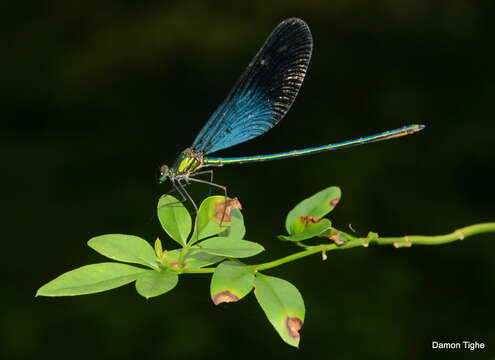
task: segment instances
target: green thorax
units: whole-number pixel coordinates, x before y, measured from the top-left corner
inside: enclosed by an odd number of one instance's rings
[[[177,175],[186,174],[190,174],[194,172],[202,166],[204,162],[203,157],[203,153],[197,152],[190,148],[187,148],[181,153],[174,166]]]

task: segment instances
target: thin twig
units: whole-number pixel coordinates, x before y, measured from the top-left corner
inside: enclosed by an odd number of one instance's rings
[[[258,271],[270,269],[295,260],[321,252],[327,252],[335,250],[343,250],[358,247],[366,247],[370,244],[383,245],[392,245],[397,248],[404,247],[410,247],[413,245],[439,245],[449,243],[460,240],[463,240],[468,237],[484,233],[495,232],[495,223],[482,223],[464,227],[456,230],[449,234],[434,236],[430,236],[414,235],[398,237],[377,237],[377,236],[362,238],[355,238],[340,246],[333,244],[325,244],[317,245],[302,251],[268,262],[249,266],[254,271]],[[213,266],[208,268],[194,269],[183,269],[182,273],[212,273],[217,269]]]

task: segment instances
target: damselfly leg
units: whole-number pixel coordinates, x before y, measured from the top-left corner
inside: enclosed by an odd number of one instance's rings
[[[224,211],[222,215],[221,221],[220,223],[222,224],[225,217],[225,214],[227,210],[228,201],[227,192],[227,188],[224,186],[217,184],[213,182],[194,178],[195,177],[189,176],[189,181],[191,181],[206,184],[210,186],[219,188],[223,190],[224,194],[225,202],[224,207]],[[213,173],[211,171],[211,178],[213,177]]]

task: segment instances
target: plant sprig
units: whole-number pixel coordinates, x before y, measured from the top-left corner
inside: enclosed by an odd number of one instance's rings
[[[105,291],[134,282],[137,292],[146,298],[156,297],[173,289],[183,274],[211,274],[210,295],[214,304],[239,301],[253,290],[257,300],[272,325],[286,343],[298,347],[300,338],[299,332],[304,323],[305,307],[303,299],[296,287],[286,280],[259,273],[320,252],[324,261],[330,251],[377,245],[391,245],[397,248],[419,245],[437,245],[449,243],[482,233],[495,232],[495,223],[483,223],[460,228],[446,235],[424,236],[381,237],[372,231],[365,237],[358,237],[335,228],[326,217],[340,201],[341,191],[336,187],[329,187],[302,201],[287,214],[285,225],[288,235],[278,235],[280,240],[292,243],[305,249],[284,257],[267,262],[253,265],[243,263],[239,260],[257,255],[265,249],[259,243],[243,239],[246,232],[239,201],[221,196],[212,196],[205,199],[200,206],[194,224],[189,213],[182,203],[170,195],[164,196],[159,200],[157,211],[161,225],[170,238],[181,246],[177,249],[165,249],[160,239],[156,239],[153,247],[145,240],[134,235],[110,234],[94,237],[88,241],[88,245],[100,254],[119,262],[105,262],[83,266],[63,274],[39,288],[36,296],[68,296],[90,294]],[[320,239],[317,244],[306,244],[308,239]],[[131,263],[139,266],[125,264]]]

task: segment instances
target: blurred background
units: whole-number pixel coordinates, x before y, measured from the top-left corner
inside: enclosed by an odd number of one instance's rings
[[[335,226],[347,231],[350,223],[358,236],[374,230],[384,236],[414,234],[444,234],[462,226],[494,220],[494,114],[495,78],[493,37],[495,24],[493,1],[360,0],[310,1],[117,1],[89,2],[51,0],[42,2],[2,2],[0,77],[0,140],[4,277],[0,329],[0,356],[4,359],[64,358],[79,359],[161,359],[258,358],[415,359],[433,356],[440,359],[487,359],[495,357],[494,302],[495,298],[494,233],[442,246],[409,248],[375,247],[330,253],[325,263],[317,255],[265,272],[288,280],[298,287],[306,301],[307,315],[299,351],[282,343],[251,295],[239,303],[216,307],[209,300],[209,275],[183,276],[175,291],[149,301],[139,296],[131,285],[98,295],[69,298],[33,298],[37,288],[65,271],[105,259],[85,245],[92,236],[110,233],[138,234],[152,242],[158,235],[173,248],[154,217],[158,197],[169,190],[169,185],[156,185],[156,172],[160,163],[170,164],[191,142],[271,31],[284,17],[301,17],[311,26],[315,44],[312,62],[300,94],[286,118],[268,134],[217,154],[231,156],[279,152],[359,137],[413,123],[426,124],[424,131],[401,139],[297,159],[221,168],[215,171],[216,181],[227,186],[231,195],[240,198],[247,227],[247,239],[262,243],[268,251],[250,262],[263,262],[298,250],[275,237],[284,232],[285,215],[300,200],[332,184],[342,187],[343,199],[330,216]],[[431,351],[431,341],[452,342],[467,340],[486,343],[486,351]],[[207,187],[191,186],[196,200],[207,195]]]

